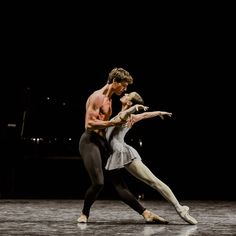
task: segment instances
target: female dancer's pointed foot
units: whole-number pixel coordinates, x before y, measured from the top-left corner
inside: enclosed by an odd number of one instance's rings
[[[80,223],[87,223],[88,221],[88,217],[82,213],[78,219],[77,221]]]
[[[145,219],[146,223],[150,223],[163,224],[168,224],[169,222],[163,218],[151,212],[152,211],[145,210],[142,215],[143,215],[144,219]]]
[[[189,207],[187,206],[182,206],[180,210],[177,211],[181,218],[188,223],[192,225],[196,225],[198,223],[196,219],[192,217],[189,213]]]

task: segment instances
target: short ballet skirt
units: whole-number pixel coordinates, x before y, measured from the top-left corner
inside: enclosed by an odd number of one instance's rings
[[[141,158],[138,152],[131,146],[125,143],[121,143],[117,142],[114,146],[114,142],[113,145],[112,145],[114,149],[113,149],[114,151],[113,152],[108,159],[105,168],[107,170],[112,170],[117,169],[124,168],[124,166],[130,163],[135,159],[137,159],[141,160]]]

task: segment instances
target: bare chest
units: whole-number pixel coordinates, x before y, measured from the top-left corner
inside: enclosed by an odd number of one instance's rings
[[[112,112],[112,100],[106,97],[105,97],[100,108],[100,113],[99,111],[100,115],[101,115],[107,118],[109,118],[111,116]]]

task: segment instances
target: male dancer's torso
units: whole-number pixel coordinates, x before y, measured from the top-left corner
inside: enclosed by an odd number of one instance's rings
[[[112,99],[104,95],[103,91],[99,90],[97,91],[95,91],[88,99],[86,105],[85,125],[85,129],[87,129],[88,123],[90,119],[94,120],[95,121],[97,120],[102,121],[108,121],[112,113]],[[99,128],[101,129],[95,128],[91,128],[92,131],[97,133],[103,137],[105,137],[105,128]]]

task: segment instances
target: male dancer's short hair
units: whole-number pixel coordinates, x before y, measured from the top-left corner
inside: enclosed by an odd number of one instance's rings
[[[119,83],[124,82],[128,82],[128,84],[132,84],[133,82],[133,78],[130,74],[129,72],[122,68],[113,68],[110,72],[108,76],[108,78],[107,83],[110,84],[114,81]]]

